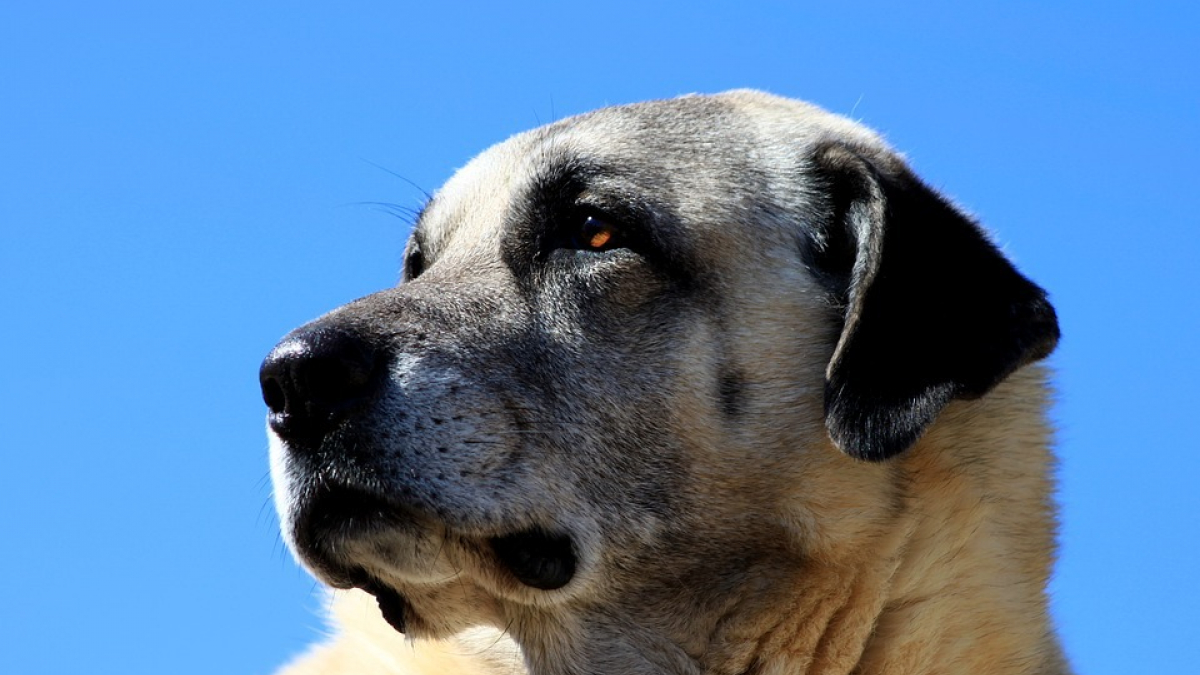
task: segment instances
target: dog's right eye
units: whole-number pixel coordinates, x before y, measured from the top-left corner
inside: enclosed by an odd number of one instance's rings
[[[410,281],[418,277],[425,270],[425,259],[419,243],[413,241],[406,254],[403,269],[403,277],[405,281]]]

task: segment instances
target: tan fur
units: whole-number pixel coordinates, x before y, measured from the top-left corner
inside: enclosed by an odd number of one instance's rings
[[[407,639],[382,620],[372,598],[357,590],[333,591],[333,638],[285,669],[282,675],[463,673],[510,675],[526,672],[512,634],[525,635],[534,672],[555,672],[558,655],[607,655],[607,640],[625,642],[648,663],[636,672],[720,675],[844,675],[1061,674],[1069,672],[1047,616],[1045,588],[1055,552],[1046,372],[1038,364],[1022,366],[978,400],[953,400],[905,453],[881,463],[848,458],[824,431],[821,387],[838,341],[817,307],[821,290],[793,258],[794,243],[781,224],[754,231],[728,226],[702,231],[726,314],[699,316],[673,337],[672,358],[682,365],[669,387],[669,406],[660,427],[685,452],[669,477],[680,506],[668,516],[644,516],[618,550],[601,526],[628,508],[589,484],[589,467],[528,486],[529,499],[554,505],[590,560],[567,589],[538,595],[468,554],[422,542],[414,551],[429,549],[427,578],[372,562],[377,574],[402,590],[420,620],[414,630],[430,638]],[[558,135],[518,137],[486,153],[453,178],[426,212],[427,245],[439,258],[424,282],[431,293],[459,294],[464,286],[433,270],[471,269],[472,283],[512,293],[496,254],[503,238],[493,215],[506,212],[539,164],[530,159],[550,145],[612,147],[614,153],[635,152],[619,140],[623,121],[590,127],[567,120]],[[883,173],[901,160],[863,128],[805,105],[746,91],[719,99],[733,110],[745,111],[755,134],[802,144],[827,136],[879,153]],[[710,396],[718,365],[731,358],[747,384],[739,423],[730,425]],[[659,286],[648,276],[644,282],[615,287],[623,307],[651,301]],[[703,222],[702,204],[676,203],[680,218]],[[557,329],[566,341],[576,336],[578,318],[568,312]],[[661,541],[680,532],[697,532],[687,551]],[[593,378],[581,367],[578,386],[604,388],[605,369]],[[645,567],[656,550],[666,570]],[[580,362],[608,357],[585,348]],[[609,414],[636,416],[628,405]],[[798,132],[797,118],[813,125]],[[634,465],[613,475],[643,471]],[[778,158],[764,149],[762,163]]]
[[[379,675],[408,675],[412,673],[473,673],[479,675],[516,675],[524,671],[517,647],[500,632],[484,628],[476,629],[447,640],[424,640],[418,643],[408,639],[381,620],[374,599],[360,591],[335,591],[332,600],[332,617],[341,632],[336,643],[317,646],[280,672],[280,675],[310,675],[368,673]]]

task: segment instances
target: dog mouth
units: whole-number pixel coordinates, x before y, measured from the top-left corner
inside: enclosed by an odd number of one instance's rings
[[[310,493],[297,517],[294,542],[305,558],[327,583],[339,588],[358,587],[375,596],[386,619],[400,631],[411,608],[401,593],[378,579],[400,572],[400,579],[427,566],[419,549],[443,551],[447,537],[463,544],[486,564],[498,568],[523,586],[540,591],[551,591],[563,588],[575,578],[580,563],[575,543],[569,534],[540,527],[527,528],[500,535],[453,533],[455,528],[376,493],[343,485],[333,486],[326,484]],[[382,546],[385,542],[418,542],[422,545]],[[417,556],[409,560],[406,555],[395,557],[402,549]],[[430,580],[417,576],[412,581],[423,584]],[[350,554],[351,550],[363,551],[366,558]],[[441,531],[441,535],[431,538],[429,533]]]
[[[379,582],[372,581],[360,586],[363,590],[375,597],[382,616],[387,623],[400,633],[407,633],[407,624],[411,607],[408,601],[397,591]]]
[[[535,589],[547,591],[562,588],[571,581],[576,571],[577,561],[572,542],[568,536],[552,534],[536,529],[515,534],[492,538],[489,543],[498,560],[512,576],[525,585]],[[358,585],[375,598],[382,616],[387,623],[400,633],[406,633],[412,606],[400,592],[378,581],[372,580]]]
[[[540,590],[556,590],[567,585],[575,575],[577,564],[577,557],[571,538],[563,534],[552,534],[539,529],[533,529],[513,534],[492,538],[489,543],[499,562],[515,578],[524,585]]]
[[[322,485],[307,495],[302,507],[296,511],[294,530],[295,545],[306,557],[318,560],[326,557],[329,551],[337,549],[341,543],[357,539],[368,539],[385,529],[402,526],[411,521],[411,517],[394,504],[371,492],[344,486]]]
[[[538,590],[556,590],[568,584],[575,575],[577,561],[572,542],[568,536],[552,534],[536,529],[505,536],[491,538],[489,543],[498,560],[512,576],[525,585]],[[374,597],[384,620],[398,632],[407,633],[413,609],[411,604],[400,592],[388,585],[373,578],[365,580],[361,578],[351,583]]]

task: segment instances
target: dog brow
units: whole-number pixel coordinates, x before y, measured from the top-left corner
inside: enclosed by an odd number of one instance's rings
[[[417,211],[413,221],[412,230],[413,234],[417,233],[421,228],[423,223],[434,204],[440,200],[437,194],[432,195],[428,195],[421,207]]]

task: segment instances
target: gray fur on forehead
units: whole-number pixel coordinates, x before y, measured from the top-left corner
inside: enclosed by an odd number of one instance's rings
[[[738,138],[750,140],[760,152],[776,148],[792,153],[806,146],[836,139],[862,148],[891,153],[891,149],[877,133],[844,117],[805,102],[780,97],[754,90],[740,89],[713,95],[692,95],[604,108],[565,119],[527,133],[540,139],[554,138],[561,142],[567,137],[586,142],[593,135],[608,152],[627,154],[633,145],[633,156],[645,155],[648,149],[669,151],[672,144],[684,142],[692,149],[737,143]]]

